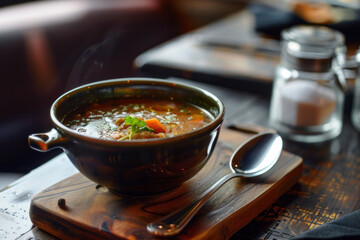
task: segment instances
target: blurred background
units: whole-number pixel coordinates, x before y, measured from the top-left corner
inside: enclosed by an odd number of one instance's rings
[[[30,171],[61,152],[56,150],[41,154],[29,148],[27,138],[29,134],[49,131],[52,126],[50,121],[49,112],[52,102],[65,92],[79,85],[95,81],[114,78],[139,76],[133,65],[134,59],[143,52],[176,37],[206,25],[224,17],[246,9],[252,13],[256,21],[255,30],[277,40],[282,29],[296,24],[307,23],[324,25],[339,29],[346,35],[348,42],[359,38],[359,1],[344,0],[334,1],[292,1],[288,0],[262,1],[228,0],[42,0],[35,1],[19,0],[4,1],[0,1],[0,77],[1,84],[0,105],[0,178],[18,177]]]
[[[1,84],[0,105],[0,182],[5,184],[37,167],[61,152],[56,150],[41,154],[29,148],[27,140],[29,134],[48,131],[52,127],[49,115],[49,110],[53,101],[66,91],[85,83],[113,78],[138,76],[133,67],[133,60],[141,53],[159,44],[228,14],[241,8],[241,4],[235,2],[183,0],[57,0],[31,1],[27,0],[2,0],[0,4],[0,77]]]

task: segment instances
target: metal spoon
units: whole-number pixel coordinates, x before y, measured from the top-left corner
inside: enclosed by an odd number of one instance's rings
[[[156,236],[171,236],[180,233],[184,227],[188,224],[193,217],[214,193],[227,181],[235,177],[253,177],[258,176],[266,172],[271,168],[272,168],[279,158],[282,151],[283,143],[282,139],[277,133],[260,133],[250,138],[236,149],[231,158],[229,163],[232,173],[227,174],[219,180],[206,191],[202,195],[199,199],[193,202],[184,208],[163,218],[158,221],[148,224],[147,229],[150,233]]]

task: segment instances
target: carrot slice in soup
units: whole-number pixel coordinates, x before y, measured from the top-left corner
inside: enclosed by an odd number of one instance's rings
[[[144,120],[148,127],[152,128],[153,130],[154,128],[155,133],[161,133],[159,132],[165,133],[166,131],[165,127],[162,124],[158,119],[152,118],[154,119],[150,119]]]
[[[200,114],[193,114],[191,120],[192,122],[196,122],[201,123],[204,121],[204,116]]]

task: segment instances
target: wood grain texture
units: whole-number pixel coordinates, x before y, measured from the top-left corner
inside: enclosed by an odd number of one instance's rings
[[[276,202],[260,214],[252,221],[239,231],[232,236],[231,240],[273,239],[282,240],[289,239],[340,217],[360,208],[360,132],[356,131],[352,125],[350,119],[350,105],[345,105],[344,125],[340,136],[330,141],[314,144],[309,144],[294,142],[284,139],[284,149],[303,158],[303,172],[299,182],[287,192]],[[269,99],[262,97],[252,103],[253,108],[248,108],[245,114],[239,111],[232,114],[231,118],[235,122],[244,122],[251,121],[253,124],[267,126],[268,107]]]
[[[228,161],[234,149],[250,135],[222,128],[219,141],[212,156],[206,166],[194,177],[181,186],[166,193],[149,197],[126,197],[113,194],[106,189],[90,181],[81,175],[77,174],[58,183],[36,195],[31,201],[30,215],[31,219],[36,226],[60,238],[73,239],[83,238],[88,239],[154,239],[147,231],[145,225],[185,205],[198,196],[214,182],[230,171]],[[274,202],[299,180],[302,169],[302,158],[284,151],[278,163],[265,175],[250,179],[234,179],[225,184],[198,213],[187,228],[175,238],[182,239],[228,239],[237,231],[248,223]],[[59,198],[64,198],[66,202],[66,208],[62,209],[57,205]]]

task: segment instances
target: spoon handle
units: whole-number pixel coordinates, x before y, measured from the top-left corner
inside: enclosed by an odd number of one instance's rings
[[[235,173],[231,173],[226,175],[220,179],[206,191],[202,195],[198,200],[194,201],[190,204],[176,212],[164,217],[158,221],[151,223],[147,225],[147,230],[152,234],[156,236],[170,236],[175,235],[181,232],[184,227],[188,224],[193,217],[215,192],[226,182],[231,179],[242,175]]]

